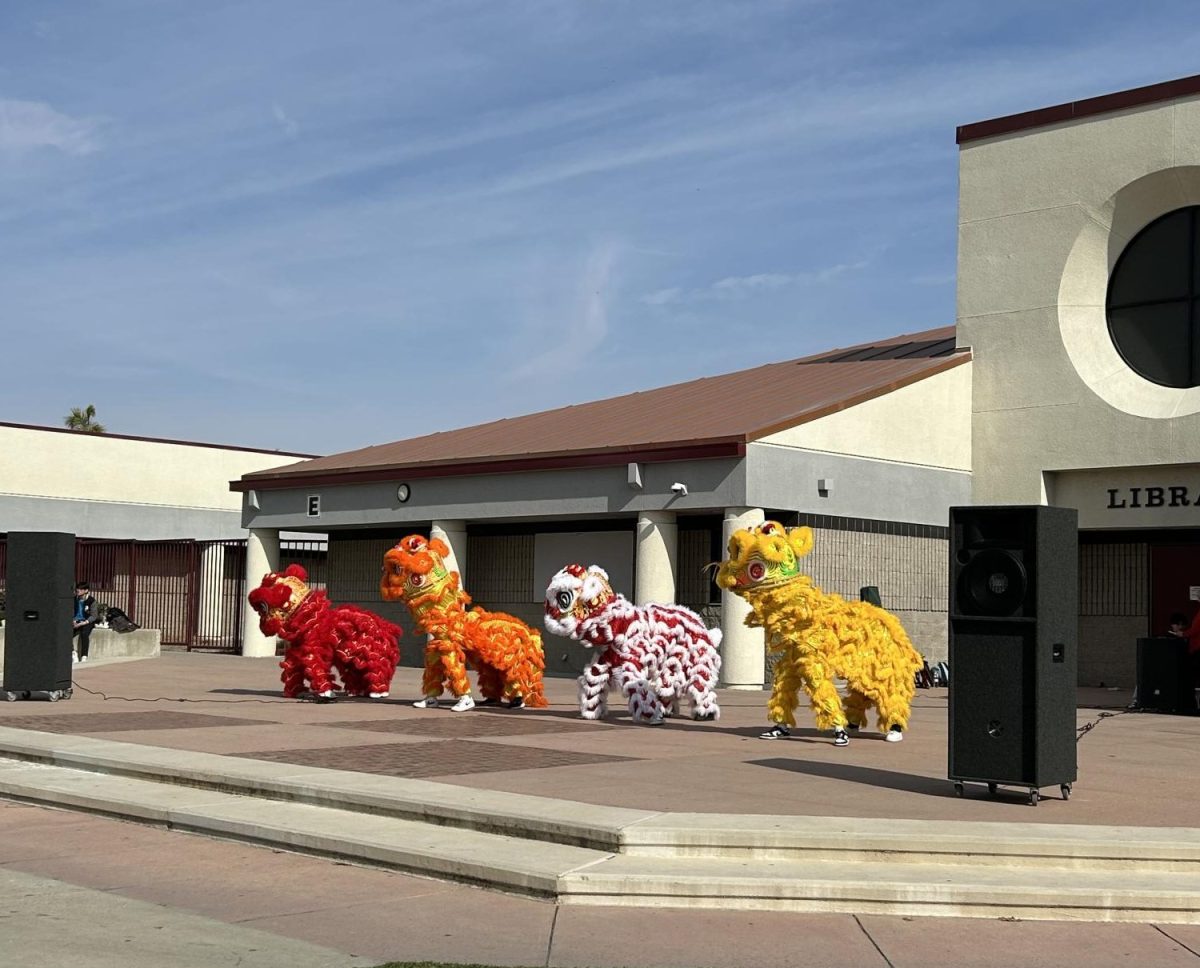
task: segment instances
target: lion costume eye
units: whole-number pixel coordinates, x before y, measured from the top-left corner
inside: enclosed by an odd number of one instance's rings
[[[767,566],[761,561],[757,560],[753,560],[747,565],[746,572],[749,578],[753,581],[761,581],[765,576],[767,572]]]
[[[409,583],[414,587],[421,587],[425,582],[425,576],[420,574],[413,574],[409,579]]]
[[[574,600],[574,596],[571,592],[565,591],[561,591],[556,594],[555,599],[556,604],[560,611],[565,611],[569,610]]]

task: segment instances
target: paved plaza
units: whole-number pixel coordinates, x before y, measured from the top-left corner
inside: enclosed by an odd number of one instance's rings
[[[572,680],[548,680],[549,710],[420,711],[407,704],[418,692],[417,670],[400,670],[390,700],[316,703],[282,699],[275,660],[177,653],[146,660],[96,662],[77,669],[75,695],[59,703],[28,701],[0,705],[0,727],[254,760],[424,780],[466,788],[649,811],[927,821],[933,836],[960,821],[1112,826],[1134,841],[1140,828],[1189,828],[1200,792],[1196,768],[1200,718],[1124,712],[1128,692],[1080,690],[1079,726],[1096,723],[1079,742],[1079,779],[1069,802],[1050,789],[1036,808],[1017,790],[992,797],[976,786],[959,800],[946,776],[946,691],[920,690],[906,742],[890,745],[870,731],[841,750],[804,724],[789,740],[761,741],[765,694],[724,691],[719,723],[671,722],[660,729],[634,725],[618,710],[601,724],[578,720]],[[370,965],[392,959],[579,966],[836,965],[1198,964],[1200,925],[1113,924],[997,919],[565,905],[542,899],[25,803],[0,802],[0,913],[27,966],[53,965],[66,946],[73,964],[104,966],[145,964]],[[126,952],[125,961],[104,960],[109,950]]]

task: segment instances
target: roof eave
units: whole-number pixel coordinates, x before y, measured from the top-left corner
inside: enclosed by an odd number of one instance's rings
[[[741,437],[724,437],[663,446],[642,445],[513,457],[422,462],[343,470],[319,470],[308,473],[273,474],[269,472],[248,475],[230,482],[230,491],[270,490],[312,486],[345,485],[437,477],[451,477],[591,467],[618,466],[629,462],[658,463],[669,461],[743,458],[746,451],[746,439]]]

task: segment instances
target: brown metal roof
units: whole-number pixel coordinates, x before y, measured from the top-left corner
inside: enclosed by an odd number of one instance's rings
[[[1200,74],[1187,77],[1020,113],[960,126],[956,130],[956,141],[960,145],[984,138],[1125,109],[1193,95],[1200,93]]]
[[[950,326],[664,387],[370,447],[249,474],[230,485],[235,490],[395,479],[400,472],[406,477],[439,476],[646,461],[744,455],[746,442],[817,418],[893,390],[969,360],[969,354],[955,351],[955,327]]]

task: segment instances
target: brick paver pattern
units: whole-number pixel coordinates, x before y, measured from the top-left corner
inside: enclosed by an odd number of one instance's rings
[[[434,713],[424,717],[395,718],[391,719],[326,723],[321,725],[332,727],[441,738],[465,738],[560,734],[566,732],[576,735],[580,730],[608,730],[616,727],[609,724],[580,721],[577,716],[572,720],[527,713],[511,712],[493,715],[470,713],[464,715],[448,713],[441,715]]]
[[[286,750],[243,754],[251,758],[308,766],[412,778],[421,778],[490,772],[541,769],[556,767],[590,765],[605,762],[633,761],[638,758],[596,754],[588,754],[550,749],[451,739],[424,743],[386,744],[302,750]]]
[[[0,716],[0,726],[63,734],[108,733],[106,732],[256,725],[275,725],[269,721],[155,710],[142,712],[89,713],[60,715],[20,716]]]

